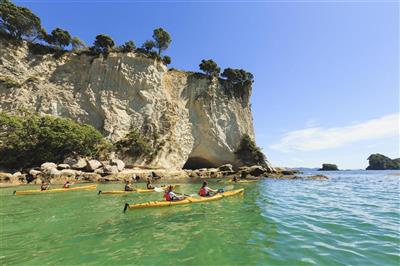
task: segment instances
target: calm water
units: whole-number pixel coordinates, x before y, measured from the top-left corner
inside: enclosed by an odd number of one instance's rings
[[[343,171],[325,173],[332,178],[328,181],[302,181],[264,180],[256,184],[237,186],[245,188],[245,196],[224,199],[220,201],[167,208],[135,210],[122,214],[124,202],[142,202],[161,198],[160,194],[135,194],[127,196],[97,195],[96,191],[59,193],[55,194],[24,196],[11,196],[13,188],[0,189],[1,207],[0,211],[1,229],[0,263],[4,265],[83,264],[87,265],[131,264],[240,265],[400,265],[400,217],[399,176],[391,175],[391,171]],[[198,185],[184,185],[181,190],[190,193],[196,192]],[[116,189],[121,185],[99,185],[101,190]],[[213,187],[224,187],[219,182]]]

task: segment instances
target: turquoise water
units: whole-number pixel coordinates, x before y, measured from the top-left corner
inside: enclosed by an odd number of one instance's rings
[[[154,209],[131,210],[124,214],[122,210],[125,202],[143,202],[162,198],[158,193],[127,195],[97,195],[96,191],[83,191],[25,196],[11,196],[13,188],[0,189],[1,207],[0,211],[1,229],[0,264],[13,265],[17,264],[32,265],[60,264],[64,265],[125,264],[153,265],[157,264],[214,265],[400,265],[400,259],[400,186],[400,177],[393,175],[393,171],[342,171],[323,173],[331,177],[330,181],[264,180],[256,184],[236,185],[245,188],[245,197],[233,197],[214,202]],[[180,190],[190,193],[197,191],[198,184],[182,185]],[[117,184],[98,185],[101,190],[117,189],[122,186]],[[213,187],[223,187],[222,183],[213,183]],[[18,189],[32,189],[32,187],[19,187]]]

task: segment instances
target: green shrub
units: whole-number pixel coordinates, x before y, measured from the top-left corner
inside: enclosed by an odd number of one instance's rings
[[[165,65],[167,65],[171,63],[171,57],[166,55],[166,56],[163,57],[162,60]]]
[[[95,40],[93,48],[97,53],[101,53],[105,55],[107,55],[111,50],[114,46],[115,44],[113,40],[110,36],[103,34],[99,34],[101,35],[97,35]]]
[[[15,81],[12,79],[8,77],[4,76],[0,76],[0,85],[4,86],[9,89],[10,88],[16,88],[21,87],[21,83],[20,85],[17,81]]]
[[[124,44],[119,47],[118,47],[121,52],[126,53],[130,52],[134,52],[135,48],[136,48],[135,43],[131,40],[124,43]]]
[[[64,158],[73,154],[96,157],[100,154],[105,145],[102,135],[94,127],[84,124],[79,124],[70,119],[58,118],[50,116],[42,116],[30,114],[26,114],[19,116],[15,116],[1,112],[0,115],[0,165],[9,168],[15,168],[36,166],[46,161],[51,161],[57,163],[61,162]]]
[[[245,133],[242,138],[238,148],[235,153],[238,159],[245,165],[257,165],[266,166],[266,158],[262,151],[261,150],[250,137],[246,134]]]
[[[128,155],[134,158],[145,157],[149,157],[152,153],[152,148],[151,141],[145,137],[140,134],[137,130],[133,129],[131,129],[129,133],[122,139],[116,143],[115,142],[115,146],[118,152]]]
[[[221,77],[226,78],[224,81],[225,88],[227,89],[226,92],[230,95],[232,95],[236,97],[243,97],[251,88],[251,86],[254,80],[254,78],[253,74],[242,69],[238,69],[226,68],[221,75]]]
[[[52,31],[49,39],[49,43],[54,45],[58,47],[60,49],[62,49],[62,47],[67,46],[71,43],[71,40],[72,38],[68,31],[58,28],[57,28]]]

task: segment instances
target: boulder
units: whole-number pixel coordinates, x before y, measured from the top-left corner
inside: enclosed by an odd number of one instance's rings
[[[113,166],[117,166],[118,171],[122,171],[125,167],[125,163],[122,160],[118,159],[111,159],[110,161],[110,165]]]
[[[101,167],[99,168],[95,170],[94,169],[94,173],[101,175],[104,175],[105,174],[104,167]]]
[[[233,166],[230,164],[225,164],[221,166],[217,169],[220,171],[228,171],[232,172],[233,170]]]
[[[45,169],[43,172],[44,174],[53,178],[59,176],[61,172],[58,170],[56,169],[58,168],[47,168],[49,169]]]
[[[42,171],[44,171],[52,168],[56,169],[57,167],[58,166],[54,163],[50,162],[46,162],[40,165],[42,166],[40,167]]]
[[[91,173],[85,172],[80,175],[76,177],[78,178],[77,179],[81,181],[96,182],[100,180],[101,178],[101,176],[100,175],[96,173]]]
[[[12,182],[13,178],[13,175],[9,173],[0,173],[0,182],[3,183],[7,183]]]
[[[94,171],[102,166],[102,163],[100,161],[92,159],[93,160],[88,160],[87,163],[87,170],[92,171]]]
[[[34,169],[32,169],[29,171],[29,175],[30,175],[35,178],[39,175],[43,173],[42,172]]]
[[[107,165],[103,167],[103,170],[105,174],[116,174],[120,171],[118,171],[118,167],[115,165]]]
[[[78,158],[74,161],[76,162],[70,166],[74,169],[84,169],[87,165],[87,161],[83,158]]]
[[[60,170],[69,169],[72,167],[68,164],[62,163],[64,164],[58,164],[57,169]]]
[[[253,165],[255,166],[248,167],[242,170],[242,176],[245,175],[250,175],[256,177],[258,177],[268,172],[264,167],[257,165]]]
[[[76,177],[77,171],[72,169],[64,169],[60,171],[60,173],[61,177],[74,178]]]

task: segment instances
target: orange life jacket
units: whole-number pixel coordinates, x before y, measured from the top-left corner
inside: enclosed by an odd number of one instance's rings
[[[208,193],[207,192],[207,191],[205,187],[201,187],[198,194],[201,196],[205,197],[205,195],[206,197]]]

